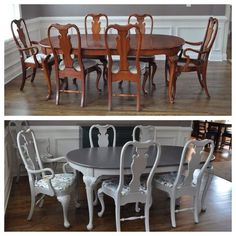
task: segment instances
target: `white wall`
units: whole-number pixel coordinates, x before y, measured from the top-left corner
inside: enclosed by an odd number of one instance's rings
[[[205,30],[209,16],[154,16],[154,34],[168,34],[177,35],[183,38],[188,41],[201,41],[203,38]],[[47,31],[48,26],[52,23],[74,23],[80,27],[82,34],[84,31],[84,17],[40,17],[32,19],[26,21],[30,35],[32,40],[39,40],[46,37]],[[5,53],[4,51],[5,59],[5,76],[4,80],[6,84],[20,74],[21,74],[21,70],[20,65],[19,56],[14,43],[11,39],[5,42]],[[228,32],[228,19],[223,16],[218,16],[219,24],[219,28],[218,33],[212,52],[210,56],[210,60],[215,61],[219,61],[226,60],[227,56],[226,51]],[[127,20],[127,17],[122,17],[113,16],[109,17],[109,24],[117,23],[122,24],[126,24]],[[163,59],[165,56],[158,56],[157,59]]]

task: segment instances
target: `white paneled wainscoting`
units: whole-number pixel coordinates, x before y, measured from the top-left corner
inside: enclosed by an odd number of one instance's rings
[[[204,36],[205,29],[208,21],[209,16],[154,16],[154,28],[153,33],[158,34],[177,35],[188,41],[202,41]],[[47,29],[50,24],[55,23],[62,23],[60,24],[72,23],[76,24],[80,29],[81,33],[84,33],[84,17],[38,17],[26,21],[31,39],[34,40],[39,41],[47,36]],[[21,73],[21,69],[19,57],[14,41],[11,39],[5,41],[5,49],[4,53],[5,59],[5,64],[4,68],[5,76],[4,82],[7,83],[13,79]],[[226,54],[228,33],[228,28],[229,22],[226,16],[218,16],[219,24],[218,34],[210,56],[210,61],[221,61],[226,60],[227,56]],[[109,24],[115,24],[113,23],[123,24],[127,24],[127,17],[121,16],[109,16]],[[164,56],[159,55],[155,58],[159,60],[164,59]]]

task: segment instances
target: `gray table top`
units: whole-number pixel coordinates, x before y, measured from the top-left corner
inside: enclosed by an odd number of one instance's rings
[[[68,162],[81,166],[89,168],[104,169],[120,169],[120,155],[122,147],[95,147],[93,148],[84,148],[73,150],[67,153],[66,157]],[[183,148],[179,146],[161,146],[161,156],[160,161],[158,167],[174,166],[178,166],[179,164]],[[153,147],[149,152],[151,154],[148,162],[146,167],[152,167],[156,151]],[[132,155],[130,154],[132,150],[131,148],[127,150],[127,156],[124,166],[128,168],[130,167],[131,159]]]

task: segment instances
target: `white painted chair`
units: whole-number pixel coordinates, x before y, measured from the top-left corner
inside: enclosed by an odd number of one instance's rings
[[[111,142],[110,146],[116,147],[116,130],[114,126],[112,125],[103,125],[95,124],[97,125],[92,125],[89,130],[89,136],[90,146],[92,147],[96,146],[101,147],[108,147],[109,145],[109,136],[108,131],[109,129],[112,130],[113,134],[113,140],[111,140]],[[95,130],[97,130],[97,138],[96,140],[94,139],[95,135]]]
[[[52,168],[44,168],[39,153],[37,145],[33,131],[30,129],[19,131],[17,138],[17,143],[20,154],[28,174],[29,181],[31,193],[31,207],[30,212],[27,219],[31,220],[35,207],[38,203],[40,207],[42,207],[45,195],[52,196],[56,196],[59,202],[62,204],[64,220],[64,225],[67,229],[70,225],[67,215],[70,200],[72,193],[75,194],[76,180],[76,172],[70,173],[66,173],[66,168],[67,162],[63,166],[63,173],[55,174]],[[60,157],[51,159],[51,162],[56,161],[61,161],[65,157]],[[36,197],[41,194],[41,197],[36,201]]]
[[[120,176],[110,179],[103,181],[101,188],[98,191],[98,197],[102,207],[101,211],[97,215],[101,217],[103,215],[105,208],[103,197],[105,194],[113,198],[115,202],[116,231],[120,231],[120,222],[126,220],[145,219],[145,227],[146,231],[149,231],[149,209],[151,205],[152,201],[151,193],[152,189],[152,180],[157,166],[160,158],[161,149],[160,145],[150,140],[146,142],[129,141],[125,144],[122,149],[120,157]],[[120,207],[129,203],[137,203],[139,202],[145,204],[144,216],[136,216],[125,218],[120,219]],[[132,155],[132,160],[129,167],[130,168],[131,176],[125,176],[125,172],[127,172],[127,166],[123,166],[126,161],[124,160],[128,158],[127,155],[127,148],[133,148],[129,155]],[[150,153],[155,155],[154,163],[148,176],[144,175],[148,160],[150,157]],[[150,148],[155,148],[153,153]]]
[[[143,142],[149,140],[155,140],[155,127],[153,126],[148,125],[148,126],[139,125],[134,127],[132,137],[133,137],[133,141],[137,141]],[[137,139],[137,135],[138,137],[137,133],[139,130],[139,136],[138,141]]]
[[[10,122],[9,120],[8,127],[9,131],[13,147],[15,149],[17,170],[17,175],[16,182],[18,183],[19,181],[21,169],[24,165],[20,156],[17,145],[17,133],[21,131],[22,130],[26,130],[30,127],[28,121],[24,120],[11,120]],[[48,141],[44,151],[40,150],[39,151],[40,157],[43,162],[50,162],[50,160],[53,156],[50,152],[50,142]]]
[[[89,135],[90,147],[96,147],[94,146],[102,147],[106,147],[111,146],[115,147],[116,145],[116,130],[114,126],[108,124],[104,125],[94,124],[96,125],[92,125],[89,130]],[[95,199],[93,204],[96,205],[98,200],[97,197],[97,185],[94,186],[94,191]],[[111,130],[113,136],[109,139],[108,129],[109,130]],[[109,144],[109,140],[111,140],[110,142],[110,146]]]
[[[200,188],[202,180],[203,175],[206,170],[213,155],[214,148],[214,144],[212,140],[205,139],[200,141],[196,140],[191,140],[187,141],[185,145],[182,153],[179,167],[177,172],[173,172],[165,174],[160,174],[156,176],[153,180],[153,185],[157,188],[163,191],[168,193],[170,198],[170,205],[171,221],[172,227],[176,227],[175,213],[184,211],[189,210],[193,210],[195,223],[199,223],[200,202],[202,203],[200,192]],[[184,195],[193,196],[193,208],[175,209],[175,200]],[[205,149],[206,145],[210,145],[209,153],[206,153]],[[205,160],[203,163],[203,155]]]

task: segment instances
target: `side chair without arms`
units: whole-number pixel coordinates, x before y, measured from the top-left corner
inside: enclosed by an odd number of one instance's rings
[[[138,25],[142,34],[150,34],[150,36],[153,32],[153,28],[154,22],[152,15],[148,14],[130,14],[128,20],[128,24],[134,24]],[[147,66],[149,81],[155,89],[155,83],[153,82],[157,67],[155,60],[155,56],[140,56],[140,61],[147,63]],[[146,79],[143,83],[143,91],[146,95],[145,86],[147,78],[147,77],[144,79]]]
[[[142,72],[145,80],[147,74],[145,69],[147,64],[140,62],[140,54],[142,38],[142,34],[138,26],[130,24],[126,25],[120,25],[116,24],[114,25],[109,25],[105,32],[105,43],[108,55],[108,110],[112,110],[112,96],[127,97],[136,97],[136,110],[140,112],[141,104],[141,99],[140,95],[141,85],[141,74]],[[115,82],[119,82],[122,81],[127,81],[135,84],[136,88],[135,92],[129,91],[125,93],[122,88],[121,93],[114,93],[112,84]],[[131,46],[135,46],[135,60],[129,60],[129,53]],[[136,36],[136,45],[134,45],[130,39],[130,31],[134,29]],[[119,60],[117,60],[114,54],[114,47],[118,53]],[[114,40],[108,40],[109,37],[114,37]],[[110,33],[112,29],[112,34]]]
[[[99,38],[101,33],[105,34],[105,30],[108,26],[108,17],[106,14],[102,13],[90,13],[85,16],[85,22],[84,20],[85,26],[85,34],[87,35],[91,33],[95,40],[96,38],[97,37]],[[103,76],[104,84],[108,83],[107,82],[107,57],[105,56],[91,56],[87,58],[95,59],[99,60],[102,64],[103,68]],[[97,81],[97,89],[99,89],[99,81]]]
[[[133,141],[138,141],[143,142],[149,140],[153,140],[154,142],[155,138],[155,127],[150,125],[146,126],[140,125],[136,126],[135,126],[133,130],[132,137],[133,137]],[[138,136],[138,140],[137,138]]]
[[[105,208],[103,197],[105,194],[113,198],[115,202],[116,231],[121,231],[120,222],[127,220],[145,219],[145,227],[146,231],[149,231],[149,210],[151,206],[152,202],[152,180],[157,166],[159,162],[161,150],[161,146],[150,140],[145,142],[130,141],[125,144],[122,149],[120,157],[120,176],[109,180],[104,180],[101,187],[98,191],[98,197],[101,204],[101,210],[97,215],[101,217],[103,215]],[[136,216],[125,218],[120,219],[120,208],[125,205],[129,203],[133,203],[137,204],[138,202],[145,204],[144,216]],[[155,156],[152,168],[147,177],[145,171],[147,163],[151,155]],[[132,158],[129,167],[125,165],[128,153]],[[130,169],[131,176],[126,176],[125,172]],[[126,152],[130,148],[132,148],[130,152]]]
[[[59,202],[62,204],[64,221],[64,227],[69,228],[70,224],[67,217],[69,204],[70,203],[71,195],[75,195],[76,185],[76,172],[71,173],[66,173],[66,166],[68,163],[63,164],[63,173],[55,174],[52,168],[44,168],[39,153],[37,145],[33,131],[30,129],[20,131],[17,136],[17,143],[20,154],[28,174],[30,188],[31,194],[31,207],[30,212],[27,219],[31,220],[36,205],[39,204],[39,208],[43,206],[44,198],[46,196],[56,196]],[[52,158],[50,162],[57,162],[65,159],[64,157]],[[41,197],[36,201],[36,197],[41,194]]]
[[[218,31],[218,21],[216,18],[210,17],[208,21],[208,23],[203,41],[199,42],[191,42],[185,41],[185,43],[194,46],[200,46],[200,49],[188,48],[184,48],[186,49],[182,50],[178,57],[177,62],[175,74],[175,78],[173,90],[173,97],[175,97],[176,91],[176,81],[178,76],[183,72],[192,72],[196,71],[197,73],[198,79],[202,89],[204,89],[206,94],[209,99],[210,95],[207,86],[207,81],[206,77],[207,73],[208,59]],[[166,71],[165,75],[169,74],[167,72],[169,67],[168,64],[168,59],[167,57],[165,69]],[[189,52],[194,54],[198,56],[195,58],[191,58],[188,54]],[[166,78],[166,82],[168,83],[168,81],[167,77]]]
[[[52,67],[54,63],[54,59],[52,55],[46,55],[40,52],[37,46],[39,42],[33,41],[31,40],[29,34],[25,20],[22,18],[18,19],[20,20],[14,19],[11,23],[11,29],[13,37],[19,53],[20,54],[20,58],[22,70],[22,80],[20,88],[21,91],[23,91],[25,84],[26,79],[30,77],[31,75],[31,82],[33,82],[36,74],[36,70],[39,68],[43,70],[44,76],[47,82],[48,86],[48,92],[47,99],[50,99],[52,91],[51,90],[51,83],[50,78]],[[27,75],[27,72],[30,67],[32,70],[32,74]]]
[[[207,187],[203,192],[201,198],[200,189],[201,185],[203,176],[209,165],[209,163],[213,155],[214,148],[214,144],[212,140],[205,139],[200,141],[196,140],[191,140],[187,141],[185,145],[182,153],[178,171],[165,174],[158,174],[153,180],[153,184],[156,188],[168,193],[170,200],[170,205],[171,221],[172,227],[176,227],[175,213],[184,211],[189,210],[193,210],[195,223],[199,223],[199,214],[200,210],[205,211],[204,200],[206,193]],[[185,195],[192,196],[193,200],[193,207],[176,210],[175,207],[176,199],[177,199]],[[209,152],[207,154],[205,150],[206,145],[210,146]],[[211,178],[208,176],[207,184],[210,185]],[[205,152],[205,156],[203,162],[202,158]],[[201,201],[201,207],[199,204]]]
[[[86,79],[87,74],[96,71],[97,73],[97,82],[100,78],[101,74],[101,70],[95,60],[86,59],[82,58],[81,47],[81,41],[79,28],[74,24],[68,24],[64,25],[58,24],[51,24],[48,29],[48,37],[50,45],[52,49],[55,60],[55,66],[56,88],[56,103],[58,106],[60,99],[60,93],[74,93],[81,94],[81,107],[84,107],[85,103]],[[81,81],[81,89],[71,90],[68,87],[68,77]],[[51,34],[57,32],[58,38],[58,45],[56,43],[51,40]],[[76,52],[73,52],[73,49],[71,41],[71,37],[76,37]],[[70,30],[73,31],[73,36],[69,33]],[[60,50],[58,50],[59,45],[60,45]],[[61,80],[64,81],[61,85]]]
[[[97,147],[95,146],[102,147],[106,147],[110,146],[115,147],[116,145],[116,130],[114,126],[112,125],[103,125],[95,124],[97,125],[92,125],[89,130],[89,137],[90,147]],[[97,185],[95,185],[94,190],[95,196],[94,205],[97,205]],[[106,179],[106,177],[102,178],[105,179]],[[100,178],[99,181],[101,180]]]

